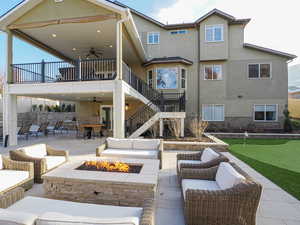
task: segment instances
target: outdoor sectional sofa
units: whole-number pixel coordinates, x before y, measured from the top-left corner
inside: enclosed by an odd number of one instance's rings
[[[96,149],[96,156],[106,157],[129,158],[152,159],[160,159],[160,169],[162,166],[162,159],[163,145],[163,141],[159,139],[125,139],[107,138],[104,144],[103,144]]]
[[[33,164],[31,163],[14,161],[6,157],[4,157],[0,155],[0,199],[1,199],[4,194],[8,192],[17,187],[22,187],[26,190],[30,189],[32,187],[33,183],[34,173]],[[3,206],[0,201],[0,208]]]
[[[262,191],[262,186],[255,181],[237,166],[233,163],[222,162],[219,166],[203,169],[197,169],[183,168],[180,172],[181,183],[184,206],[184,214],[187,225],[200,225],[204,224],[225,225],[256,225],[256,215]]]
[[[38,145],[34,145],[20,148],[16,150],[10,151],[10,158],[17,161],[21,161],[30,162],[34,163],[34,181],[37,183],[41,183],[43,182],[42,177],[42,175],[54,169],[68,161],[69,154],[68,151],[56,150],[49,146],[45,144],[36,144]]]
[[[129,207],[91,204],[48,199],[44,198],[28,197],[23,198],[21,189],[14,191],[15,196],[18,192],[19,199],[13,204],[5,209],[0,209],[0,225],[14,224],[15,225],[79,225],[109,225],[154,225],[154,217],[155,213],[153,201],[145,201],[143,208],[139,207]]]
[[[228,158],[222,154],[210,148],[206,148],[200,152],[187,154],[185,153],[181,154],[177,154],[177,173],[178,175],[181,169],[182,168],[200,168],[198,169],[204,168],[208,168],[219,165],[222,162],[229,162]]]

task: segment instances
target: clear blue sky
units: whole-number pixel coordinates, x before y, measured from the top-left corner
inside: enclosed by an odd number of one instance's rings
[[[43,59],[46,61],[52,61],[57,60],[56,58],[43,51],[33,47],[30,45],[20,40],[16,39],[14,41],[14,63],[25,63],[38,62]],[[174,0],[162,0],[164,1],[158,0],[121,0],[119,1],[135,9],[148,15],[153,15],[159,7],[166,6],[176,1]],[[5,44],[5,35],[2,33],[0,33],[0,73],[3,73],[4,69],[5,61],[5,51],[6,53]],[[0,15],[2,15],[21,1],[22,0],[0,0]]]

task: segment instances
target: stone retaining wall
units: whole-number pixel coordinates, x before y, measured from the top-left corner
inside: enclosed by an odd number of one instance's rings
[[[249,137],[248,135],[247,139],[256,139],[254,138],[261,139],[300,139],[300,134],[285,134],[267,133],[248,133]],[[245,137],[244,133],[213,133],[213,135],[219,138],[233,138],[240,139]]]

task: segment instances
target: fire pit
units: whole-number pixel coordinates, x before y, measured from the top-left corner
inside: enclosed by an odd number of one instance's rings
[[[139,174],[142,168],[142,165],[131,164],[127,163],[120,162],[98,161],[86,161],[80,166],[76,169],[79,170],[95,171],[104,172],[109,172],[128,173],[135,173]]]

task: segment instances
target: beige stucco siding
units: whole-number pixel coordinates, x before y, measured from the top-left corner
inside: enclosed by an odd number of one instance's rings
[[[18,24],[35,22],[42,21],[55,20],[63,18],[71,18],[87,16],[93,16],[107,14],[111,14],[112,12],[108,10],[101,7],[95,5],[84,0],[65,0],[61,3],[57,3],[53,0],[45,0],[16,21],[15,20],[14,24]]]
[[[220,17],[216,16],[213,16],[209,17],[200,23],[200,60],[210,60],[227,59],[228,57],[229,40],[228,33],[228,21]],[[205,27],[208,25],[223,25],[223,41],[219,42],[206,42],[205,39]]]

